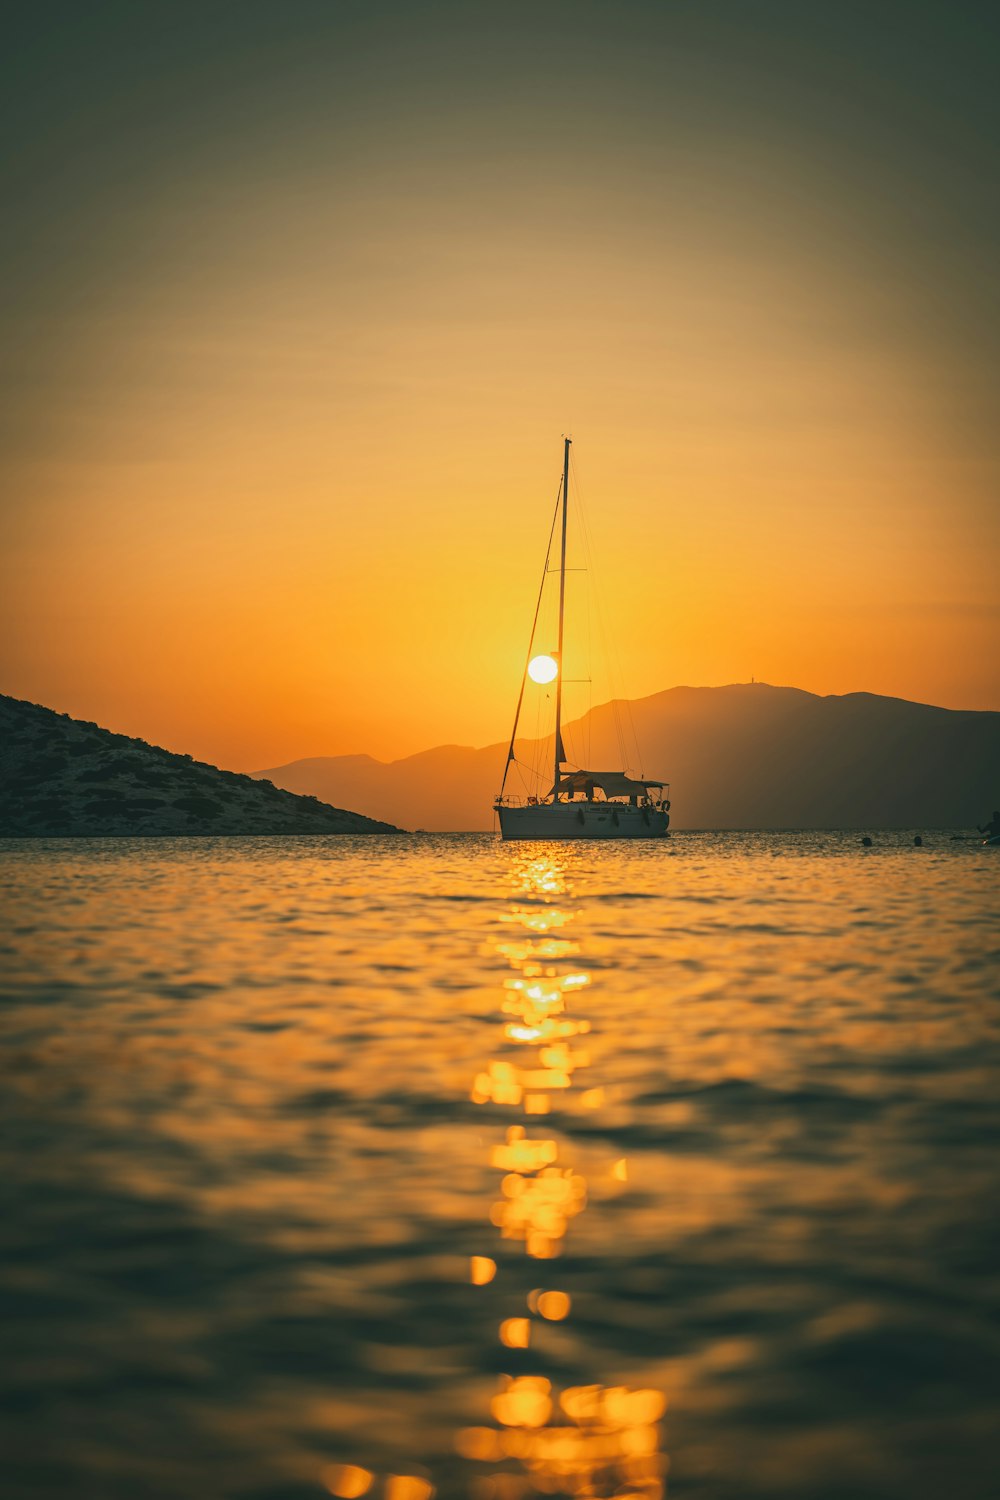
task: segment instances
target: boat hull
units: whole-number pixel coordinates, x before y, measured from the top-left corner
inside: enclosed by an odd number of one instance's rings
[[[501,835],[504,840],[650,839],[666,837],[668,833],[669,817],[667,813],[656,809],[604,802],[581,802],[577,801],[521,806],[497,806]]]

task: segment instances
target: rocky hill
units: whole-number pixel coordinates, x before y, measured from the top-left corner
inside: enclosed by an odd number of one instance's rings
[[[60,714],[46,708],[0,695],[0,836],[269,835],[383,833],[400,832],[390,824],[332,806],[310,795],[297,795],[262,780],[226,771]]]
[[[628,769],[670,781],[673,828],[732,828],[973,827],[1000,804],[1000,713],[957,711],[864,693],[822,697],[792,688],[746,684],[715,688],[675,688],[618,707],[621,720],[631,715],[644,759]],[[438,830],[488,829],[492,824],[491,802],[499,787],[507,746],[497,744],[481,749],[445,745],[389,764],[358,756],[305,759],[263,772],[278,785],[359,806],[371,815]],[[620,766],[614,706],[607,703],[564,729],[567,752],[576,763],[595,768]],[[551,765],[551,743],[522,742],[516,747],[520,761]],[[516,767],[507,791],[537,791],[539,787],[519,781]]]

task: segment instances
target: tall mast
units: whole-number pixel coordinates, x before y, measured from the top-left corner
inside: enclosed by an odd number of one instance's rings
[[[558,788],[564,756],[561,734],[561,707],[563,672],[563,651],[568,495],[569,453],[572,439],[564,438],[564,461],[562,491],[562,516],[557,661],[555,731],[554,758],[554,800],[558,802]]]

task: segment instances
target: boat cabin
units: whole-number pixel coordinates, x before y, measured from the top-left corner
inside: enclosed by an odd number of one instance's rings
[[[633,806],[658,808],[664,805],[663,793],[666,783],[632,778],[621,772],[579,770],[562,773],[548,795],[553,801],[582,799],[590,802],[601,801],[626,801]]]

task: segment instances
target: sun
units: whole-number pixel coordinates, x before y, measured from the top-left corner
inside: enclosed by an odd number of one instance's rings
[[[546,684],[552,682],[558,674],[558,666],[556,661],[552,656],[543,654],[532,658],[528,666],[528,674],[535,683]]]

